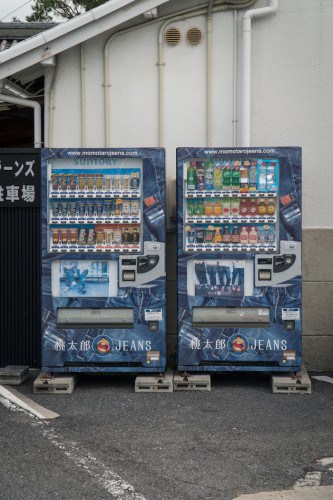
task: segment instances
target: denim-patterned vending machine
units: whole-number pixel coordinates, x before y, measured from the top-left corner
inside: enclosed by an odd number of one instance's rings
[[[91,371],[164,372],[166,359],[165,296],[165,184],[164,149],[43,149],[42,157],[42,369],[48,372],[86,372]]]
[[[178,248],[178,367],[180,371],[221,371],[230,370],[293,371],[301,368],[301,148],[266,147],[229,149],[225,148],[177,148]]]

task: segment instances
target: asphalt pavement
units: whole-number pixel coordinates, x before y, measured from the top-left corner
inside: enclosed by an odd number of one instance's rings
[[[43,421],[0,397],[0,500],[91,499],[179,500],[216,499],[230,500],[242,495],[254,495],[253,499],[277,498],[328,499],[333,498],[333,383],[312,379],[312,394],[272,394],[269,375],[246,373],[228,373],[212,376],[212,391],[161,393],[134,393],[134,377],[126,375],[81,375],[72,394],[33,394],[33,381],[39,372],[30,370],[28,381],[15,389],[37,403],[59,414],[58,419]],[[301,492],[301,496],[289,496]],[[269,496],[275,491],[277,496]]]

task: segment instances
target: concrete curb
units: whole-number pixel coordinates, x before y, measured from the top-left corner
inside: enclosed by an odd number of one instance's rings
[[[233,500],[279,500],[283,499],[290,500],[327,500],[333,497],[333,486],[322,486],[318,487],[302,487],[289,490],[285,490],[268,492],[264,492],[252,494],[247,494],[235,497]]]
[[[15,389],[11,387],[0,385],[0,395],[21,408],[26,410],[33,414],[39,418],[44,420],[53,419],[59,417],[59,414],[58,414],[39,405],[29,398],[23,395]]]

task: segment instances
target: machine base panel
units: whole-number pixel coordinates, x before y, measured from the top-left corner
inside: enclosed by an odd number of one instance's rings
[[[272,389],[273,393],[290,393],[311,394],[311,381],[303,365],[301,371],[294,373],[279,375],[271,375],[271,381]]]
[[[150,375],[146,376],[142,375],[136,377],[135,384],[135,393],[150,392],[169,392],[167,393],[173,392],[173,373],[168,373],[163,373],[159,375]]]
[[[174,391],[211,391],[211,376],[204,374],[174,374]]]

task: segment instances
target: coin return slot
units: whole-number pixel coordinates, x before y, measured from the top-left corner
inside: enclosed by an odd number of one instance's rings
[[[133,270],[123,270],[122,273],[122,281],[135,281],[135,271]]]
[[[272,276],[271,270],[269,269],[260,269],[258,272],[258,280],[261,281],[270,281]]]

